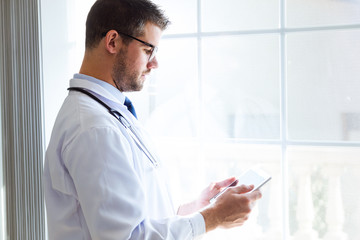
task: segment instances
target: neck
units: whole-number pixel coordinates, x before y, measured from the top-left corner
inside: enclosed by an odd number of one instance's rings
[[[112,69],[108,66],[112,66],[112,62],[101,56],[101,54],[92,52],[87,50],[84,57],[79,73],[87,75],[98,79],[106,82],[114,86],[115,87],[117,87],[114,82],[111,75]]]

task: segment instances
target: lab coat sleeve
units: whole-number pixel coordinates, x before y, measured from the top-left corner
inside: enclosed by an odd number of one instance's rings
[[[92,128],[82,132],[62,151],[64,162],[75,185],[77,198],[85,218],[86,224],[93,240],[149,239],[193,239],[202,234],[205,230],[203,218],[200,213],[185,217],[176,216],[172,216],[167,219],[150,219],[147,215],[144,187],[139,176],[134,168],[133,160],[133,156],[129,142],[119,129],[108,126]]]

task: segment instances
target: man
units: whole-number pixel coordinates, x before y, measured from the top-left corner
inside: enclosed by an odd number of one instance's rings
[[[147,0],[97,0],[90,11],[86,23],[86,51],[80,71],[70,82],[70,92],[58,114],[46,154],[44,176],[49,238],[50,240],[95,239],[107,240],[118,239],[193,239],[218,227],[228,228],[242,225],[247,218],[255,201],[261,197],[260,191],[248,192],[253,188],[248,186],[231,187],[212,204],[208,201],[223,188],[233,182],[233,177],[211,185],[203,191],[199,198],[193,202],[175,208],[168,193],[161,163],[150,147],[145,133],[137,119],[129,100],[124,96],[124,92],[141,90],[147,75],[159,65],[155,55],[162,32],[170,23],[157,6]]]

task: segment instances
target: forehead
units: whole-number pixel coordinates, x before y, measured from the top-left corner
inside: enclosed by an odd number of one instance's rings
[[[144,27],[143,32],[141,39],[155,46],[158,46],[162,33],[162,30],[156,25],[151,23],[147,23]]]

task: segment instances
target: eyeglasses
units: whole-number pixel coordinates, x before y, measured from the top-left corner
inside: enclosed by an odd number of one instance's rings
[[[154,58],[158,50],[158,47],[155,46],[151,44],[141,40],[128,34],[117,31],[118,33],[119,34],[120,34],[133,39],[142,43],[147,46],[151,47],[151,51],[148,61],[151,62]],[[106,36],[106,32],[102,34],[103,37]]]

